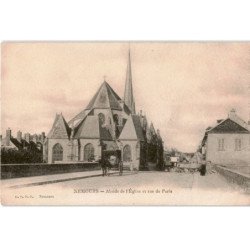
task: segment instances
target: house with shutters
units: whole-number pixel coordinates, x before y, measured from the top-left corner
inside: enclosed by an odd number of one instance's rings
[[[209,161],[215,164],[219,164],[227,166],[233,165],[244,166],[250,166],[250,122],[247,123],[239,117],[236,113],[235,109],[232,109],[229,113],[227,119],[222,119],[217,121],[216,125],[207,128],[205,132],[204,136],[202,140],[201,147],[202,154],[206,157],[206,161]]]
[[[65,162],[79,162],[98,161],[102,156],[103,150],[120,150],[122,159],[125,166],[132,163],[134,168],[137,169],[147,164],[147,161],[151,160],[158,165],[163,163],[163,141],[158,130],[156,134],[153,124],[148,126],[147,118],[141,111],[136,115],[135,102],[133,93],[130,51],[128,54],[128,60],[124,96],[123,100],[119,96],[106,81],[103,82],[85,109],[75,116],[67,123],[62,114],[56,114],[54,122],[45,142],[44,153],[44,158],[48,163]]]

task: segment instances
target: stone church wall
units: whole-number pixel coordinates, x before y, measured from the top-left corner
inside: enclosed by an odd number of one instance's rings
[[[126,145],[129,145],[131,148],[131,158],[134,169],[135,167],[138,171],[139,170],[140,162],[140,145],[137,149],[137,145],[138,141],[136,140],[122,140],[123,147],[122,152],[122,160],[123,158],[123,150]],[[129,167],[130,165],[130,163],[128,162],[124,162],[123,160],[124,167]]]
[[[49,139],[48,142],[48,163],[52,163],[52,150],[54,145],[58,143],[62,146],[63,150],[63,162],[68,162],[68,156],[70,153],[70,149],[68,145],[69,144],[69,140],[67,139]]]

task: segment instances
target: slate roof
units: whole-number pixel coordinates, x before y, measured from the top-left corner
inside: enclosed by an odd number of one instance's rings
[[[34,150],[39,151],[35,142],[31,141],[29,142],[25,141],[27,140],[21,139],[21,142],[16,139],[18,138],[11,137],[10,140],[11,144],[8,146],[6,146],[6,138],[3,138],[1,142],[1,145],[4,147],[8,147],[13,148],[22,149],[26,147],[31,149]]]
[[[127,105],[124,103],[124,107],[123,108],[125,113],[129,115],[131,112]]]
[[[219,124],[207,131],[207,133],[250,133],[250,131],[234,121],[230,118],[228,118],[226,119],[221,121]]]
[[[140,117],[137,115],[133,115],[129,116],[125,123],[119,136],[119,139],[122,140],[136,140],[145,141],[145,136],[144,138],[143,132],[140,121]]]
[[[119,102],[121,99],[114,91],[106,81],[105,80],[97,92],[94,96],[89,103],[86,108],[86,110],[90,110],[95,108],[102,109],[106,109],[108,108],[116,110],[122,110],[122,108]]]
[[[2,138],[1,141],[1,146],[6,147],[10,147],[14,148],[12,147],[20,148],[21,146],[20,142],[16,139],[12,137],[10,139],[10,145],[8,146],[6,146],[6,141],[7,141],[6,137],[4,138]]]
[[[144,141],[145,139],[144,135],[143,134],[143,130],[141,125],[140,116],[138,115],[132,115],[133,122],[135,127],[135,129],[137,136],[140,141]]]
[[[110,133],[106,127],[102,127],[100,123],[99,124],[99,120],[98,116],[87,116],[79,125],[75,130],[74,138],[81,139],[97,139],[108,140],[112,140],[112,137]]]
[[[128,116],[131,112],[128,107],[110,86],[105,80],[89,103],[86,108],[79,113],[68,122],[68,123],[70,127],[74,124],[75,127],[85,119],[87,115],[91,114],[95,108],[105,109],[110,108],[110,109],[124,111]]]
[[[144,128],[146,130],[148,122],[147,123],[147,119],[146,115],[142,116],[141,114],[140,119],[140,120],[142,128]]]
[[[78,124],[74,124],[76,126],[86,117],[85,110],[84,110],[79,113],[68,122],[69,126],[74,125],[72,124],[77,120],[78,120],[80,121],[76,123]]]
[[[65,139],[70,137],[71,129],[69,127],[62,114],[56,114],[56,115],[52,128],[49,133],[47,137],[51,139]]]
[[[234,115],[230,114],[229,113],[229,118],[236,123],[248,130],[248,124],[235,113],[232,114]]]

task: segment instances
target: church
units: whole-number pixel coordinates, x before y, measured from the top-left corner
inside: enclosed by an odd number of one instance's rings
[[[90,101],[86,108],[70,120],[67,123],[62,114],[56,114],[55,120],[51,129],[47,136],[43,151],[44,161],[50,163],[94,162],[100,159],[104,150],[119,151],[123,162],[124,166],[132,164],[133,168],[138,170],[145,167],[149,164],[154,164],[160,168],[163,166],[163,142],[158,129],[156,132],[152,122],[149,126],[146,116],[142,114],[142,110],[136,115],[135,102],[133,91],[132,78],[131,59],[129,50],[126,76],[124,96],[123,100],[119,96],[105,80]]]

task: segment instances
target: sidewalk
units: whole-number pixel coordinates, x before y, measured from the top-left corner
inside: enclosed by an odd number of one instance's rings
[[[41,185],[50,184],[61,182],[76,180],[87,178],[99,177],[103,175],[101,170],[96,170],[94,171],[89,171],[79,172],[69,173],[59,174],[49,175],[39,176],[29,177],[17,178],[1,180],[1,187],[2,189],[7,188],[17,188],[33,186],[37,186]],[[114,175],[112,174],[118,173],[114,171],[110,171],[110,174]]]

